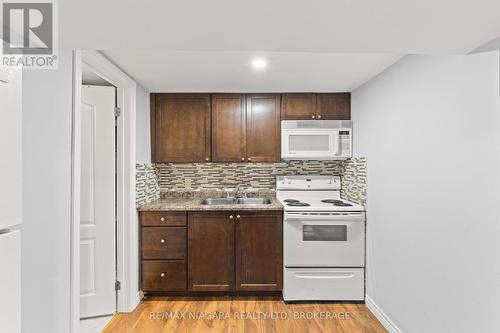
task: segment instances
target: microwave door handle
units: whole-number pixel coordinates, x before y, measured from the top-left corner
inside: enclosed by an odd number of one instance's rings
[[[333,149],[333,152],[332,152],[334,156],[337,156],[339,151],[340,138],[339,133],[338,131],[335,131],[335,135],[332,134],[331,136],[332,140],[331,144]]]

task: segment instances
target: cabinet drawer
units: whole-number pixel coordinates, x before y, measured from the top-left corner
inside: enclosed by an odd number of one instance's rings
[[[166,260],[142,260],[142,291],[181,291],[186,290],[187,285],[186,266],[186,260],[176,260],[172,261]]]
[[[141,243],[142,259],[186,259],[186,253],[187,245],[186,247],[187,227],[142,227]]]
[[[140,220],[141,226],[186,226],[186,211],[174,212],[165,212],[159,211],[157,212],[140,212]]]

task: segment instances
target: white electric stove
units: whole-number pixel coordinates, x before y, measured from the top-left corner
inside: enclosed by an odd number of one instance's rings
[[[341,182],[340,177],[334,176],[278,176],[276,182],[277,198],[284,206],[284,274],[283,295],[284,301],[305,301],[328,300],[333,301],[364,300],[365,233],[365,214],[363,206],[348,201],[340,198]]]

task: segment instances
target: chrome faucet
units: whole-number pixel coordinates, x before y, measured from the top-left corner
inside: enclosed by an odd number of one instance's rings
[[[240,198],[245,197],[245,193],[243,193],[240,187],[240,185],[238,185],[234,193],[234,197],[236,198]]]

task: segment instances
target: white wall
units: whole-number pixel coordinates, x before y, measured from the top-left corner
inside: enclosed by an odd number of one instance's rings
[[[151,156],[150,133],[150,100],[149,93],[144,88],[137,84],[136,93],[136,128],[137,132],[136,141],[136,155],[137,163],[151,163]]]
[[[70,228],[71,168],[71,125],[72,103],[72,54],[68,51],[59,51],[59,70],[24,70],[23,75],[23,158],[24,165],[23,178],[23,214],[22,271],[22,333],[65,333],[69,332],[70,308]]]
[[[356,154],[367,157],[368,182],[367,293],[404,333],[468,333],[472,332],[491,333],[500,332],[500,259],[500,165],[499,56],[498,52],[465,56],[407,56],[392,67],[353,93],[352,100]]]
[[[0,160],[0,229],[9,228],[15,225],[22,223],[22,69],[16,68],[12,73],[9,83],[0,82],[0,152],[2,152]],[[0,64],[0,70],[4,69]]]

